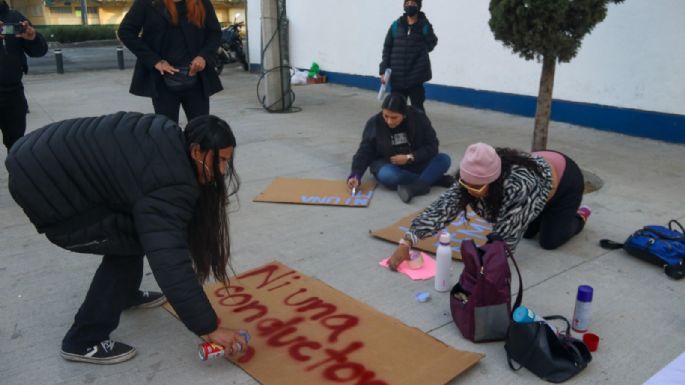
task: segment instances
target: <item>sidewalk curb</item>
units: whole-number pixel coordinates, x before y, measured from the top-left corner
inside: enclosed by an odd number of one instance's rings
[[[122,46],[123,44],[117,39],[113,39],[109,40],[95,40],[79,42],[67,43],[61,43],[54,41],[48,42],[49,49],[64,48],[94,47],[117,46]]]

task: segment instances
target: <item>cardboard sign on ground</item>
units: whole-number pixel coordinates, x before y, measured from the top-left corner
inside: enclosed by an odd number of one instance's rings
[[[277,262],[272,262],[262,267],[249,271],[231,279],[227,290],[220,284],[205,285],[205,290],[222,326],[247,330],[252,337],[245,355],[236,357],[233,361],[263,385],[331,385],[338,384],[361,385],[444,385],[482,359],[484,354],[456,350],[419,330],[408,326],[334,289],[320,281],[303,274]],[[165,309],[174,312],[167,303]]]
[[[457,260],[461,260],[460,247],[463,240],[468,239],[473,239],[475,243],[479,245],[484,244],[487,240],[487,236],[492,230],[491,224],[485,220],[479,217],[474,212],[468,211],[468,222],[462,214],[445,229],[451,234],[452,258]],[[401,239],[409,228],[412,220],[418,216],[423,211],[417,211],[403,218],[391,225],[383,229],[370,231],[371,235],[375,237],[396,243]],[[414,248],[434,254],[435,254],[439,242],[437,235],[420,240]]]
[[[348,189],[345,181],[341,180],[299,179],[277,177],[267,188],[253,200],[256,202],[291,203],[296,204],[319,205],[341,206],[350,207],[367,207],[373,195],[377,184],[373,181],[367,181],[362,183],[360,191],[353,197]]]

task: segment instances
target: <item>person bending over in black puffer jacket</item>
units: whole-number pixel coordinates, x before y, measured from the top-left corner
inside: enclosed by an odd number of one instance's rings
[[[421,10],[422,0],[403,0],[405,14],[392,23],[385,39],[380,67],[381,82],[385,82],[383,76],[388,67],[392,70],[390,84],[393,92],[398,92],[410,98],[412,106],[424,112],[425,91],[424,83],[432,79],[432,72],[429,54],[437,45],[438,39],[434,32],[433,28],[426,16]]]
[[[182,131],[175,122],[161,115],[119,112],[111,115],[60,121],[32,132],[15,143],[6,159],[10,192],[40,233],[44,233],[51,242],[70,251],[104,256],[73,324],[63,340],[61,354],[66,360],[103,364],[124,362],[135,355],[135,349],[128,345],[110,340],[110,334],[118,325],[121,312],[130,307],[151,307],[165,302],[162,293],[146,293],[139,290],[143,272],[143,256],[146,255],[156,281],[185,326],[193,332],[225,347],[228,353],[245,351],[247,341],[237,331],[217,324],[217,317],[201,286],[210,276],[226,284],[230,245],[227,211],[230,196],[236,193],[240,184],[233,163],[236,140],[228,124],[215,116],[208,115],[195,118]]]

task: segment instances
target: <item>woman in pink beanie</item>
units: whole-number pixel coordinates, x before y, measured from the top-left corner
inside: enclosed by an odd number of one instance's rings
[[[464,213],[468,206],[480,216],[494,224],[493,232],[501,235],[513,252],[522,237],[531,238],[539,234],[539,243],[543,249],[555,249],[580,232],[590,214],[589,207],[580,207],[584,186],[583,176],[576,163],[565,155],[554,151],[544,151],[529,153],[507,148],[496,148],[484,143],[475,143],[468,147],[460,163],[457,183],[445,192],[421,214],[413,220],[410,227],[391,258],[390,266],[394,271],[400,263],[408,258],[411,247],[421,239],[434,235]]]

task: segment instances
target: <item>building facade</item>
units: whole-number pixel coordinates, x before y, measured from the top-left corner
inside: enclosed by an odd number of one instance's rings
[[[9,0],[9,4],[27,17],[36,25],[81,25],[81,0]],[[110,25],[119,24],[132,4],[132,0],[87,0],[88,25]],[[235,21],[245,21],[245,0],[212,0],[219,20],[224,26]]]

